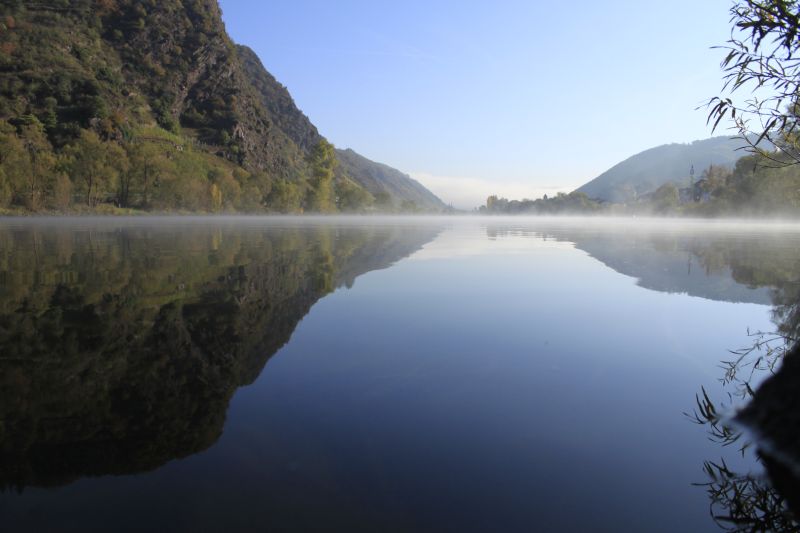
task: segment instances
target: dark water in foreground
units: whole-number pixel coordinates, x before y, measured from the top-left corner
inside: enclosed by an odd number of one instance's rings
[[[0,221],[0,488],[0,527],[3,531],[286,530],[391,531],[720,531],[705,483],[704,462],[724,459],[741,471],[761,473],[756,457],[709,440],[709,430],[688,420],[701,386],[713,397],[727,398],[720,361],[753,342],[750,332],[786,327],[800,293],[800,227],[658,223],[646,229],[622,223],[512,219],[336,219],[305,221],[295,219]]]

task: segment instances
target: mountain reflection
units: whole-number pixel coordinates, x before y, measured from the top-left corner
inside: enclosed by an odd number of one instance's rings
[[[706,490],[710,500],[712,518],[723,530],[735,532],[754,531],[797,531],[800,526],[800,363],[800,249],[794,241],[781,234],[649,233],[645,232],[622,235],[616,233],[562,232],[544,237],[569,241],[618,272],[635,278],[640,286],[664,292],[677,292],[716,300],[771,304],[774,331],[751,333],[753,345],[733,350],[729,360],[721,361],[724,401],[720,402],[703,387],[697,398],[697,407],[691,416],[697,422],[707,426],[710,438],[723,446],[721,456],[726,450],[735,454],[706,461],[703,467],[706,480],[697,484]],[[763,468],[763,472],[742,470],[733,465],[739,456],[751,450]]]
[[[295,327],[315,302],[341,285],[351,287],[356,277],[370,270],[384,268],[421,247],[439,232],[433,227],[264,226],[256,223],[180,224],[135,223],[97,224],[73,222],[66,224],[20,224],[0,227],[0,398],[0,487],[49,486],[65,484],[81,477],[142,472],[208,448],[220,437],[229,401],[237,388],[255,381],[270,356],[288,341]]]
[[[716,404],[702,391],[695,419],[709,426],[711,438],[742,453],[752,447],[765,472],[739,471],[723,459],[705,461],[703,469],[707,481],[698,484],[705,488],[710,500],[712,518],[723,530],[735,532],[766,531],[798,531],[800,512],[800,345],[796,345],[800,334],[800,248],[784,234],[662,233],[633,232],[627,236],[616,233],[600,236],[566,235],[576,246],[620,273],[636,278],[642,287],[665,292],[676,292],[722,301],[772,304],[773,332],[753,332],[753,345],[734,351],[731,360],[721,362],[724,372],[722,378],[730,403],[739,405],[732,419],[723,418],[726,408]]]
[[[495,225],[487,228],[487,237],[519,236],[568,242],[619,273],[636,279],[638,285],[651,290],[669,293],[682,293],[712,300],[772,305],[781,308],[800,299],[800,248],[782,232],[692,231],[677,229],[656,231],[632,227],[622,231],[618,227],[599,225],[593,228],[580,228],[563,225],[551,228],[528,229],[510,226]],[[783,314],[786,309],[775,309]]]
[[[712,518],[725,531],[800,531],[800,366],[800,252],[800,248],[792,235],[778,232],[668,231],[581,229],[565,227],[535,230],[502,226],[489,226],[486,235],[491,239],[514,236],[569,242],[619,273],[636,279],[639,286],[662,292],[686,294],[714,300],[772,305],[773,332],[752,332],[753,345],[733,351],[731,360],[722,361],[726,403],[711,399],[705,386],[697,397],[697,407],[691,417],[708,428],[710,438],[738,456],[753,450],[764,472],[741,471],[724,458],[709,460],[702,466],[706,480],[697,484],[705,489],[709,497]]]

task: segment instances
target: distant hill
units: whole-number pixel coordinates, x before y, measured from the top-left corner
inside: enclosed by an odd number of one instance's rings
[[[374,196],[386,193],[398,207],[404,201],[413,202],[418,208],[426,210],[437,210],[447,207],[439,198],[417,181],[406,174],[384,164],[374,162],[362,156],[350,149],[336,151],[339,162],[339,171],[345,173]]]
[[[653,191],[665,183],[672,182],[681,185],[688,184],[690,169],[694,165],[696,178],[711,164],[718,165],[733,166],[738,159],[746,154],[741,149],[745,143],[740,139],[733,139],[729,137],[715,137],[696,141],[689,144],[668,144],[646,150],[621,162],[576,190],[592,198],[617,203],[622,203]]]

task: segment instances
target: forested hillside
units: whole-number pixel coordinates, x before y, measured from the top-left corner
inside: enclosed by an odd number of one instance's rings
[[[251,49],[235,45],[226,32],[216,0],[56,0],[37,2],[16,0],[0,5],[0,208],[67,211],[130,208],[166,211],[325,212],[372,210],[375,198],[363,184],[339,170],[335,150],[295,105],[288,91],[269,74]],[[406,198],[392,195],[386,209],[398,208]]]

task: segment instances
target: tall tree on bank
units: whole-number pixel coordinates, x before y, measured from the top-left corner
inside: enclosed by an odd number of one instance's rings
[[[96,133],[90,130],[83,130],[78,140],[66,150],[68,161],[69,172],[73,183],[79,184],[80,189],[84,195],[88,206],[95,207],[106,195],[117,191],[120,174],[128,169],[128,161],[125,151],[115,143],[103,142]]]
[[[56,160],[52,152],[52,148],[46,136],[43,125],[33,117],[30,122],[21,127],[20,136],[27,157],[23,156],[27,160],[26,171],[24,177],[23,203],[31,210],[37,210],[43,206],[46,193],[52,179]]]
[[[800,46],[800,3],[796,0],[737,0],[730,11],[733,27],[730,40],[722,48],[729,51],[721,64],[725,74],[723,90],[727,95],[712,98],[709,102],[710,110],[708,120],[716,128],[726,116],[733,120],[735,127],[755,152],[780,164],[800,163],[800,58],[796,55]],[[748,94],[745,100],[733,100],[742,93]],[[780,148],[780,153],[776,155],[769,143]]]
[[[0,206],[5,207],[15,198],[29,210],[38,210],[44,203],[48,190],[52,188],[56,160],[42,124],[34,117],[27,115],[17,129],[5,122],[0,127]]]
[[[0,125],[0,207],[8,207],[22,188],[27,168],[27,155],[22,142],[17,136],[14,127],[3,121]]]
[[[157,181],[166,175],[175,174],[174,165],[166,155],[165,148],[161,145],[144,141],[130,143],[128,151],[128,156],[130,163],[128,170],[120,175],[118,198],[120,207],[130,207],[133,203],[133,195],[137,196],[142,207],[147,208],[150,204],[151,192]]]
[[[306,201],[307,211],[323,213],[329,213],[336,210],[333,187],[334,172],[337,162],[335,151],[333,145],[323,139],[314,146],[308,158],[310,171],[309,188]]]

